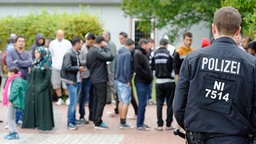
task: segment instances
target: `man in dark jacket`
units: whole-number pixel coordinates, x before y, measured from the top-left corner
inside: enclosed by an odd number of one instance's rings
[[[94,114],[93,118],[95,126],[95,129],[108,129],[108,128],[102,120],[102,116],[105,104],[106,104],[107,92],[108,71],[106,62],[108,61],[112,61],[113,59],[112,53],[111,53],[110,49],[106,47],[107,45],[103,37],[102,36],[98,36],[97,38],[96,36],[96,42],[95,46],[89,49],[86,60],[86,65],[90,72],[90,78],[94,97],[93,102],[93,114]]]
[[[192,52],[185,58],[181,68],[175,94],[173,105],[174,114],[179,125],[186,130],[188,143],[209,144],[248,144],[248,138],[250,133],[255,131],[256,121],[256,62],[255,58],[238,47],[232,37],[239,35],[241,29],[240,25],[242,20],[239,12],[232,7],[222,7],[215,12],[212,27],[212,32],[215,39],[211,46]]]
[[[80,37],[76,37],[72,39],[72,49],[67,52],[64,56],[63,61],[61,72],[61,80],[66,83],[69,94],[70,102],[70,104],[68,108],[68,112],[67,116],[68,118],[67,129],[71,130],[75,130],[78,128],[75,126],[81,124],[79,120],[76,120],[76,105],[78,100],[78,96],[80,88],[80,72],[84,72],[85,71],[85,67],[84,66],[80,66],[79,57],[79,53],[78,51],[82,48],[83,42],[81,38]]]
[[[127,39],[125,43],[125,46],[120,48],[119,51],[118,55],[116,59],[115,68],[115,76],[114,74],[115,83],[119,99],[119,107],[120,125],[120,129],[133,128],[133,126],[127,123],[126,122],[126,118],[128,110],[128,107],[131,100],[131,80],[133,75],[132,66],[132,57],[131,50],[134,49],[134,41],[130,39]]]
[[[33,59],[35,59],[35,49],[39,46],[44,46],[45,42],[45,38],[44,38],[43,34],[39,33],[36,35],[35,42],[29,49],[29,50],[31,53]]]
[[[162,110],[165,99],[166,99],[167,103],[167,109],[166,130],[171,130],[171,124],[173,120],[173,116],[172,103],[174,95],[175,87],[174,77],[172,76],[173,66],[173,59],[170,53],[167,49],[169,42],[167,39],[161,39],[160,42],[160,48],[157,49],[153,54],[151,67],[154,71],[155,69],[156,83],[156,92],[157,112],[157,122],[158,126],[155,130],[162,131],[163,129],[163,125],[164,123],[162,117]]]
[[[153,79],[152,71],[151,70],[146,55],[149,50],[149,44],[148,46],[149,41],[146,39],[143,38],[139,40],[138,44],[139,48],[135,50],[134,59],[134,70],[136,74],[135,77],[135,84],[137,92],[138,98],[138,110],[137,125],[137,129],[140,130],[145,131],[149,130],[149,126],[148,126],[144,124],[145,114],[145,110],[148,98],[147,95],[147,93],[150,87],[150,85]]]

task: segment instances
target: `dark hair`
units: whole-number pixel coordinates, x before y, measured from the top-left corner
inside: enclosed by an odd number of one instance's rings
[[[53,39],[54,38],[47,38],[45,39],[51,42]]]
[[[96,39],[95,43],[98,44],[99,44],[103,41],[105,41],[104,37],[102,36],[97,36]]]
[[[223,7],[217,10],[214,15],[213,23],[217,28],[219,33],[221,34],[230,35],[234,35],[235,33],[239,28],[242,21],[240,13],[234,8],[230,6],[226,7]]]
[[[128,34],[125,32],[120,32],[119,35],[121,35],[125,38],[128,38]]]
[[[25,37],[23,36],[17,36],[14,42],[15,43],[19,40],[17,39],[23,38],[25,41]]]
[[[193,36],[191,32],[186,32],[183,34],[183,38],[184,40],[187,36],[188,37],[192,38]]]
[[[126,46],[130,46],[135,44],[135,42],[131,39],[127,39],[125,43]]]
[[[80,43],[82,39],[80,38],[82,37],[74,37],[71,42],[73,47],[75,45],[77,44],[75,43]]]
[[[144,44],[148,44],[149,43],[148,39],[144,38],[141,38],[138,43],[139,48],[140,47]]]
[[[92,33],[87,33],[85,37],[87,41],[88,40],[95,40],[96,38],[96,36]]]
[[[249,36],[245,36],[241,39],[245,39],[249,42],[253,41],[252,40]]]
[[[250,43],[249,41],[248,48],[249,48],[255,51],[256,53],[256,41],[251,41]]]
[[[152,43],[154,43],[154,39],[150,38],[148,38],[148,41]]]
[[[163,46],[165,46],[169,44],[169,41],[168,40],[163,38],[163,39],[160,40],[159,44]]]
[[[11,67],[7,70],[10,72],[12,72],[16,74],[20,71],[19,70],[17,67],[13,66],[14,67]]]

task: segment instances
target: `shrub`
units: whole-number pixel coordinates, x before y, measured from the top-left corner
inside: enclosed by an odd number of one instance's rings
[[[45,10],[41,10],[43,11],[39,14],[30,13],[29,15],[20,17],[16,17],[8,16],[0,19],[0,41],[1,39],[0,49],[4,49],[6,42],[12,32],[18,35],[23,35],[26,39],[26,49],[30,47],[35,41],[35,36],[38,32],[44,34],[45,38],[50,37],[55,39],[55,34],[58,29],[63,29],[65,32],[65,38],[71,40],[75,36],[81,36],[84,40],[84,35],[89,32],[92,32],[97,35],[103,33],[103,26],[98,17],[90,15],[83,11],[77,14],[62,13],[58,13],[50,14]]]

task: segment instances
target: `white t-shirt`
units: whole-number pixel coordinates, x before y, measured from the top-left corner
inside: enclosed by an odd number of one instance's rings
[[[63,58],[64,56],[67,52],[69,50],[72,48],[71,42],[65,39],[64,39],[60,41],[57,39],[56,39],[52,41],[51,42],[49,46],[49,50],[51,54],[52,58],[52,67],[57,70],[61,70],[62,65],[63,61]]]

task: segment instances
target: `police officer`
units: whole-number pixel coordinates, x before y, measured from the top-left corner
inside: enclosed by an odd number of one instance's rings
[[[241,16],[237,10],[231,7],[225,7],[218,9],[215,13],[212,26],[212,30],[215,40],[212,45],[189,54],[183,62],[177,85],[173,104],[174,114],[180,126],[187,131],[186,137],[189,144],[248,144],[248,136],[256,124],[256,59],[252,56],[237,47],[236,44],[232,38],[240,33]]]

